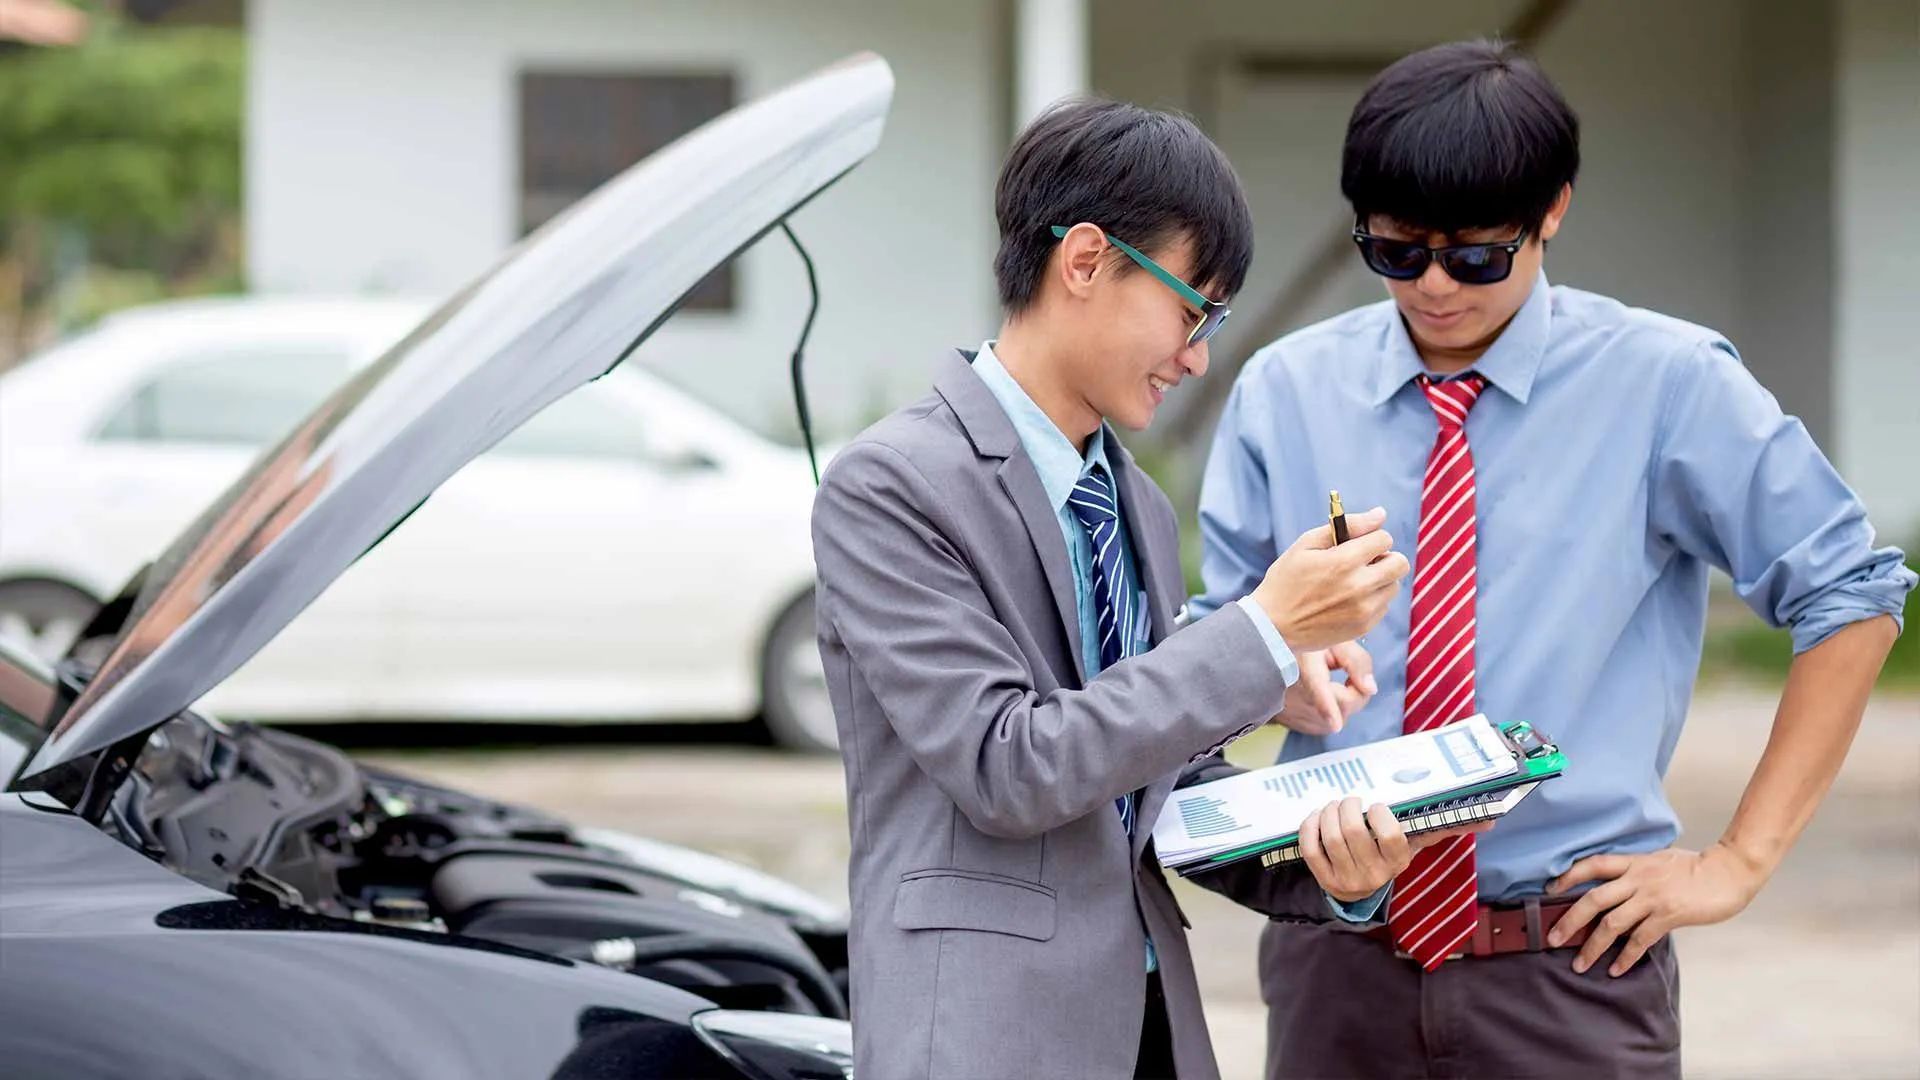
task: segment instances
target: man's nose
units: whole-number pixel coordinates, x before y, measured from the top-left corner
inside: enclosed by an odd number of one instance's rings
[[[1190,375],[1194,377],[1204,376],[1210,364],[1209,341],[1203,340],[1184,349],[1179,358],[1180,366]]]
[[[1449,295],[1458,289],[1458,284],[1444,270],[1438,259],[1432,259],[1417,283],[1419,289],[1425,294],[1436,297]]]

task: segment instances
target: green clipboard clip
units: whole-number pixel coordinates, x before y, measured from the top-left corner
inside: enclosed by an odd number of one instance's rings
[[[1515,721],[1500,726],[1500,733],[1511,749],[1525,761],[1549,763],[1553,772],[1564,770],[1566,762],[1556,745],[1544,737],[1525,721]]]

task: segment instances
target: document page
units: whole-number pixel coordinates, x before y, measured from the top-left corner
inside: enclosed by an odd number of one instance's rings
[[[1313,756],[1176,791],[1165,805],[1152,834],[1161,865],[1174,866],[1296,832],[1305,818],[1336,799],[1353,796],[1369,806],[1375,803],[1397,804],[1431,797],[1511,774],[1520,767],[1485,714],[1478,714],[1439,728]]]

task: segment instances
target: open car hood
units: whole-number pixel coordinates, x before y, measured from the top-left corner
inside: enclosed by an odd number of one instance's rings
[[[532,235],[311,414],[203,513],[152,566],[117,641],[16,779],[27,779],[147,731],[196,700],[245,662],[458,469],[551,402],[616,366],[665,319],[700,280],[870,154],[878,145],[894,88],[891,70],[878,56],[863,53],[720,117],[636,164]]]

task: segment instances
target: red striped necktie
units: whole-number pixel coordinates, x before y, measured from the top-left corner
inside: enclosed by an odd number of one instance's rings
[[[1416,565],[1409,630],[1403,732],[1412,733],[1436,727],[1475,713],[1476,500],[1473,461],[1464,430],[1466,416],[1486,384],[1478,374],[1445,382],[1418,379],[1438,419],[1438,431],[1424,476],[1415,558]],[[1387,921],[1396,945],[1432,972],[1473,933],[1478,895],[1474,837],[1469,834],[1417,852],[1407,870],[1395,878]]]

